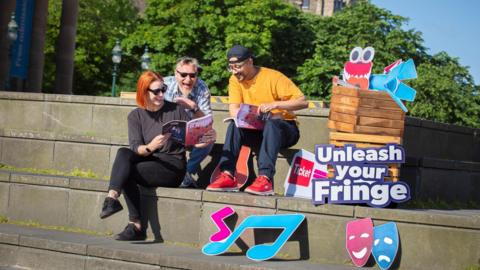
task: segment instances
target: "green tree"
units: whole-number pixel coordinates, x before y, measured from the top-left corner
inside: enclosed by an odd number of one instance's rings
[[[294,75],[297,67],[303,63],[305,59],[311,56],[312,50],[313,33],[303,14],[298,9],[282,0],[201,0],[197,1],[183,0],[151,0],[148,4],[145,15],[134,34],[130,35],[125,41],[127,51],[133,54],[140,52],[145,44],[152,48],[152,60],[153,68],[166,75],[171,74],[176,58],[183,55],[188,55],[198,58],[203,68],[202,78],[207,82],[213,94],[226,94],[226,85],[230,74],[226,70],[226,51],[232,45],[238,43],[251,48],[256,54],[258,64],[277,68],[288,75]]]
[[[407,83],[417,90],[417,95],[415,101],[409,105],[410,114],[415,116],[447,123],[452,123],[474,127],[480,127],[480,97],[478,93],[478,86],[474,85],[473,79],[467,68],[460,65],[457,58],[452,58],[445,51],[435,55],[428,60],[417,67],[417,71],[419,75],[418,79]]]
[[[360,1],[355,5],[348,7],[331,17],[316,17],[310,18],[311,25],[316,30],[315,51],[311,59],[306,60],[298,69],[296,80],[303,91],[309,96],[315,98],[329,98],[332,76],[341,74],[344,64],[348,59],[349,53],[356,46],[364,47],[371,46],[375,48],[373,72],[381,73],[385,66],[400,58],[407,59],[412,58],[418,64],[422,62],[427,55],[424,48],[421,33],[413,30],[403,30],[402,26],[407,19],[393,14],[389,11],[375,6],[367,1]]]
[[[76,47],[75,54],[73,92],[76,94],[98,95],[110,93],[110,86],[112,70],[111,51],[117,38],[121,39],[133,32],[137,16],[137,12],[130,0],[107,0],[103,1],[87,0],[79,1],[79,12],[76,35]],[[44,92],[52,92],[54,87],[55,63],[55,53],[56,41],[59,31],[59,21],[62,5],[60,0],[50,0],[45,51],[45,63]],[[138,60],[139,56],[135,56],[137,59],[129,55],[124,55],[120,68],[120,70],[128,70],[133,65],[138,65]]]
[[[302,90],[310,97],[329,100],[332,76],[340,74],[352,48],[358,46],[362,47],[371,46],[375,48],[373,73],[382,73],[385,66],[398,59],[413,59],[417,67],[418,79],[405,82],[417,90],[417,96],[414,102],[408,104],[410,115],[449,123],[453,123],[475,127],[480,127],[480,103],[479,86],[475,86],[468,69],[460,65],[457,59],[449,56],[445,52],[432,56],[428,54],[424,46],[421,32],[403,29],[407,19],[393,14],[387,10],[379,8],[366,1],[360,1],[355,5],[347,8],[330,17],[313,17],[309,19],[316,31],[315,50],[312,58],[308,59],[298,69],[298,73],[295,78]]]

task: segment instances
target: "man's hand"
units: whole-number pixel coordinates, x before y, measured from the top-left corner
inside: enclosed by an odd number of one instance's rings
[[[298,98],[289,100],[276,101],[271,103],[265,103],[261,104],[258,108],[258,113],[265,113],[275,109],[280,109],[290,111],[294,111],[307,108],[308,107],[308,103],[305,98],[304,96]]]
[[[271,103],[264,103],[259,106],[257,112],[258,114],[270,112],[272,110],[280,108],[278,102],[273,102]]]
[[[194,110],[199,107],[197,105],[194,101],[193,101],[187,98],[183,97],[177,97],[175,100],[176,103],[187,108],[187,109]]]
[[[206,147],[208,145],[215,142],[216,140],[216,131],[213,129],[205,133],[200,140],[200,143],[196,144],[195,147],[200,148]]]

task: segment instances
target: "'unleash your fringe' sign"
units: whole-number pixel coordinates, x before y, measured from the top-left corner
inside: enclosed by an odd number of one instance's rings
[[[405,153],[403,148],[397,144],[388,144],[384,147],[372,148],[356,148],[354,144],[337,148],[333,145],[316,145],[315,156],[317,162],[323,164],[331,165],[334,169],[334,177],[327,179],[313,179],[312,199],[314,204],[332,203],[337,204],[365,203],[373,207],[384,207],[388,205],[392,202],[399,203],[404,202],[410,199],[410,191],[409,186],[405,183],[400,181],[394,182],[385,182],[383,177],[388,176],[388,167],[386,164],[405,162]]]

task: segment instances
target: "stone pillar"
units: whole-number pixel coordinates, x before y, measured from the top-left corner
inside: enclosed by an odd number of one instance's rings
[[[314,13],[318,15],[323,16],[324,8],[324,0],[317,0],[316,3]]]
[[[73,84],[74,61],[75,45],[76,31],[78,11],[78,0],[62,0],[62,11],[60,27],[60,31],[57,44],[56,53],[57,58],[56,67],[55,88],[54,92],[57,94],[72,94]]]
[[[322,16],[332,16],[334,14],[335,8],[335,0],[324,0],[324,7]]]
[[[34,13],[33,20],[30,53],[30,59],[28,73],[26,83],[25,90],[31,92],[41,92],[42,87],[44,64],[44,52],[46,31],[48,10],[48,0],[36,0]]]
[[[5,81],[9,67],[10,62],[9,59],[9,52],[8,48],[9,42],[7,35],[7,30],[8,22],[10,21],[12,12],[16,11],[15,10],[15,6],[16,2],[15,0],[0,0],[0,90],[5,90]]]

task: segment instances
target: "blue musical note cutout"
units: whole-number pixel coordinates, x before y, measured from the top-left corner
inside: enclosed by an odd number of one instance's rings
[[[297,229],[305,218],[305,216],[301,214],[281,214],[279,215],[266,215],[260,216],[254,215],[246,217],[243,221],[232,233],[227,239],[217,242],[210,242],[203,246],[202,253],[206,255],[213,256],[225,253],[228,249],[240,236],[245,230],[250,228],[255,229],[284,229],[278,237],[272,244],[262,244],[251,247],[247,252],[246,255],[250,260],[259,261],[267,260],[275,256],[281,248]]]

